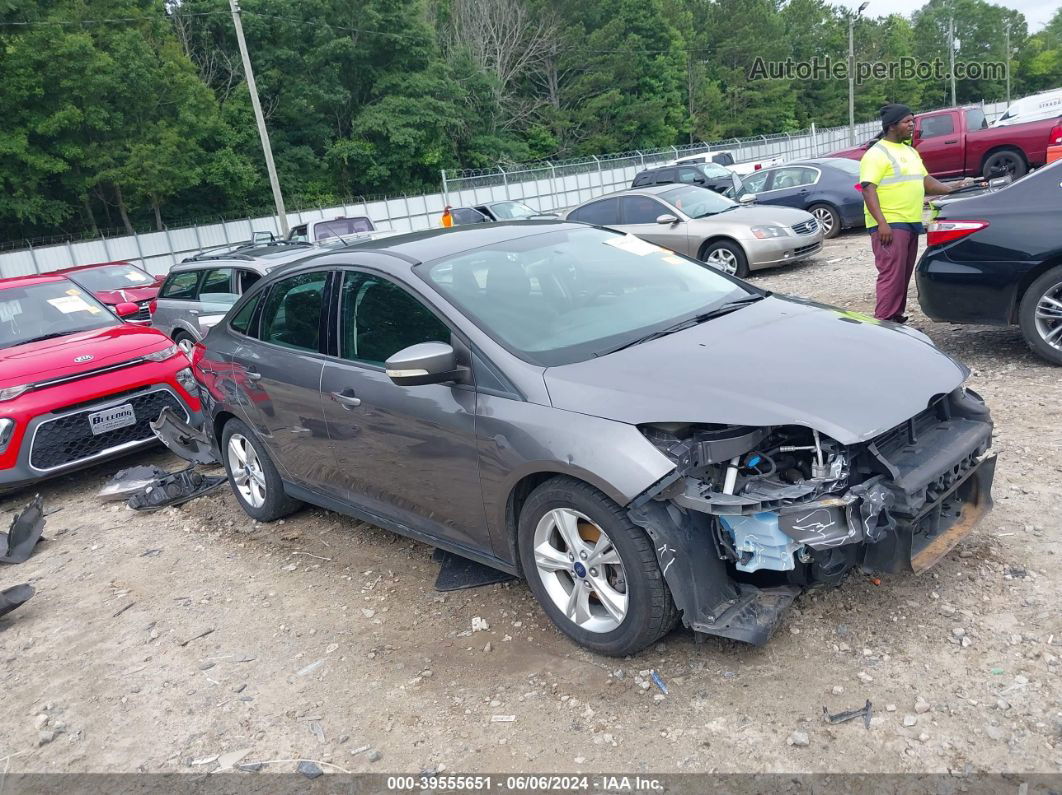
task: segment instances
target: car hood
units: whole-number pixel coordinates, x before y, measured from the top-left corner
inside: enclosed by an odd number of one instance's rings
[[[137,303],[155,298],[158,292],[158,285],[97,291],[93,293],[96,298],[107,305],[113,306],[125,302]]]
[[[759,426],[794,424],[814,428],[847,445],[868,440],[923,411],[934,396],[950,392],[963,383],[969,371],[936,348],[922,333],[862,315],[793,298],[773,296],[683,331],[584,362],[548,368],[543,375],[554,407],[631,424],[662,423],[708,423]]]
[[[0,350],[0,387],[16,386],[41,380],[66,377],[120,363],[172,345],[172,341],[158,330],[130,324],[117,324],[109,327],[71,334],[61,337]],[[74,358],[93,357],[87,361],[75,362]]]
[[[809,220],[812,216],[804,210],[794,208],[771,205],[754,205],[739,206],[741,207],[704,218],[691,220],[691,224],[709,223],[708,224],[722,223],[744,225],[765,225],[770,224],[790,226]]]

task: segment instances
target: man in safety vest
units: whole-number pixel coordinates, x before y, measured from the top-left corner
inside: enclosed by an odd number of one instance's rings
[[[871,242],[877,270],[875,318],[904,323],[907,292],[916,261],[918,237],[922,232],[923,203],[926,195],[944,195],[965,186],[966,182],[950,187],[929,176],[918,152],[910,144],[916,122],[910,108],[901,104],[887,104],[880,109],[883,131],[876,142],[867,149],[860,162],[860,179],[865,206],[866,225],[871,234]]]

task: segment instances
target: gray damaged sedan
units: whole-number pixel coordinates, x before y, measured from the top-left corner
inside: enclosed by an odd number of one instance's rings
[[[565,219],[616,229],[695,258],[729,274],[745,278],[753,270],[790,264],[808,259],[821,251],[824,232],[816,219],[808,212],[795,208],[750,204],[754,197],[740,203],[705,188],[687,185],[663,184],[624,191],[587,202],[569,211]]]
[[[283,266],[256,284],[191,353],[208,421],[197,430],[164,415],[156,429],[171,448],[199,461],[220,456],[242,509],[259,521],[278,520],[306,502],[347,514],[524,578],[555,625],[581,645],[607,655],[629,655],[656,641],[680,622],[694,631],[762,645],[794,598],[811,585],[838,585],[850,571],[921,572],[939,560],[989,510],[994,458],[988,452],[993,427],[985,403],[963,385],[968,372],[916,331],[807,301],[772,294],[634,237],[576,223],[523,221],[402,235]]]

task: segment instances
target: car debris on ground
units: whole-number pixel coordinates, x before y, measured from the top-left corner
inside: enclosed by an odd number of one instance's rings
[[[224,484],[225,477],[204,475],[191,467],[171,473],[152,465],[134,467],[119,471],[98,494],[99,499],[106,501],[125,499],[129,507],[135,510],[150,511],[178,505],[208,493]]]
[[[831,724],[837,724],[845,722],[861,717],[863,720],[865,728],[869,730],[872,718],[872,704],[868,699],[864,706],[860,708],[844,711],[834,714],[830,714],[826,706],[823,706],[823,715],[825,720]]]
[[[0,616],[8,614],[25,603],[34,595],[35,591],[33,587],[25,583],[7,588],[0,591]]]
[[[0,533],[0,549],[4,550],[0,556],[0,562],[14,564],[25,562],[31,555],[36,545],[41,539],[45,522],[41,498],[38,493],[31,503],[14,517],[7,533]]]

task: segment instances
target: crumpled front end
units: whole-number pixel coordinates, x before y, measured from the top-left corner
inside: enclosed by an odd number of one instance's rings
[[[804,587],[839,583],[851,569],[882,572],[925,571],[967,534],[990,508],[995,457],[988,454],[993,426],[986,406],[976,394],[962,388],[936,398],[920,414],[866,442],[846,446],[810,428],[794,426],[764,428],[657,424],[641,427],[647,439],[677,464],[674,473],[630,505],[631,518],[658,540],[657,551],[665,576],[688,625],[698,631],[758,643],[765,642],[788,604]],[[681,558],[692,559],[698,546],[708,548],[709,563],[689,569],[685,577],[669,576]],[[693,587],[687,580],[708,580]]]

